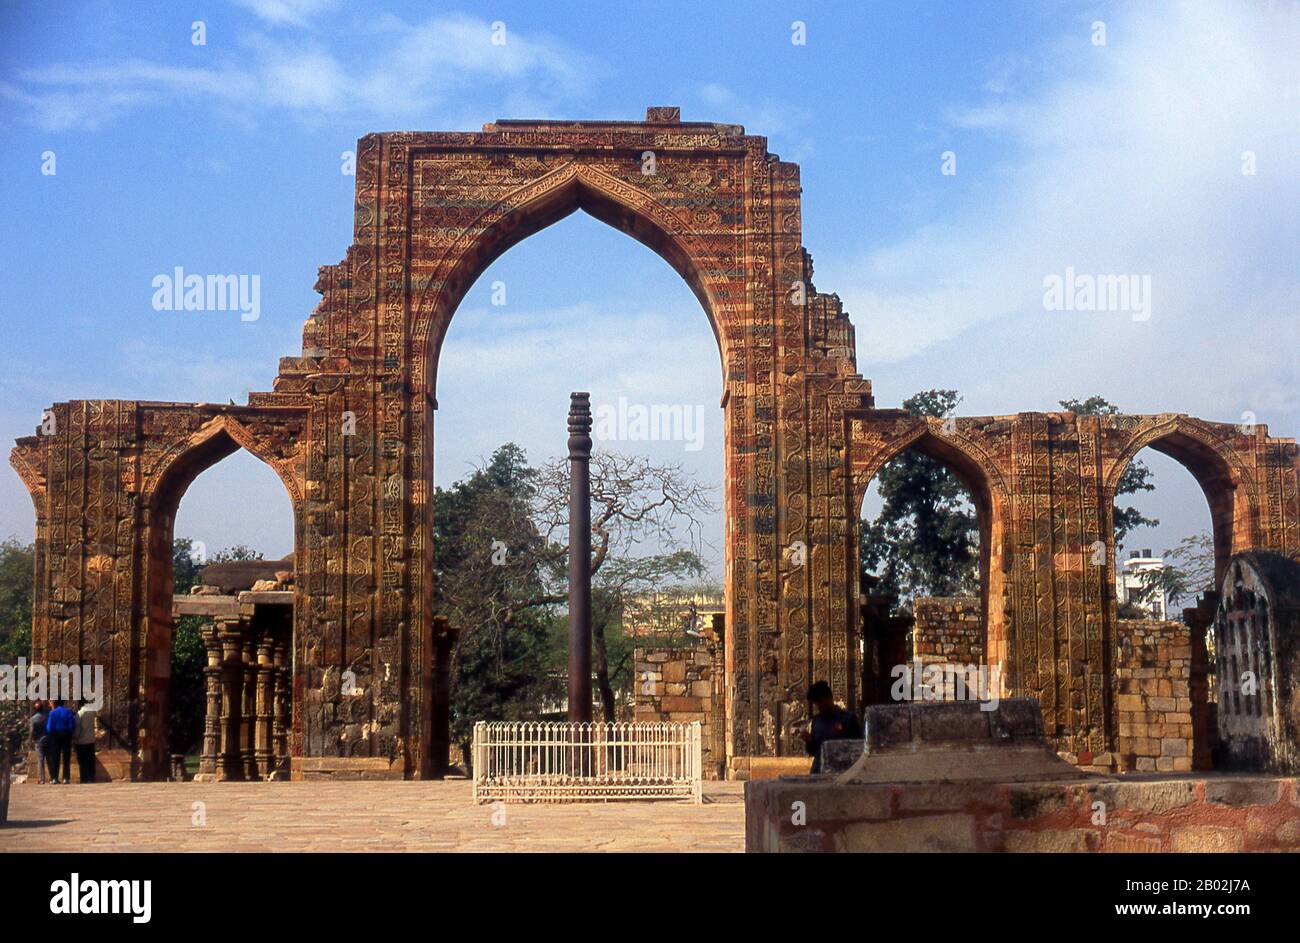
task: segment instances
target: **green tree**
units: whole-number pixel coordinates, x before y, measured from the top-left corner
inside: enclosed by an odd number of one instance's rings
[[[1157,527],[1160,521],[1145,516],[1134,506],[1120,507],[1117,503],[1113,509],[1115,545],[1122,545],[1127,534],[1141,527]],[[1152,472],[1142,461],[1135,459],[1123,470],[1117,489],[1117,495],[1133,494],[1142,491],[1153,491]],[[1070,412],[1082,416],[1112,416],[1120,414],[1120,410],[1101,396],[1093,395],[1084,400],[1075,399],[1060,401],[1061,407]]]
[[[654,464],[647,457],[601,450],[591,457],[591,572],[593,587],[592,626],[592,665],[605,721],[615,721],[618,693],[631,694],[631,646],[622,627],[622,616],[627,596],[701,577],[705,570],[701,557],[703,517],[715,511],[710,487],[693,480],[678,464]],[[559,549],[561,555],[548,559],[546,572],[556,600],[561,601],[567,575],[568,527],[569,462],[557,458],[541,468],[534,515],[549,546]],[[658,552],[645,554],[639,549],[653,542]]]
[[[862,570],[875,573],[880,579],[880,591],[898,596],[900,608],[907,609],[916,595],[944,596],[976,593],[979,589],[978,522],[969,494],[955,474],[942,463],[920,452],[908,450],[884,465],[876,479],[883,506],[876,520],[862,523],[860,540]],[[913,415],[940,418],[951,415],[961,399],[955,390],[928,390],[904,400],[902,407]]]
[[[26,659],[31,657],[31,634],[33,607],[34,543],[24,544],[13,537],[0,543],[0,663],[14,665],[19,657]]]
[[[1193,602],[1198,595],[1214,589],[1215,553],[1212,536],[1206,532],[1182,538],[1176,547],[1165,549],[1163,556],[1164,567],[1143,571],[1139,577],[1140,587],[1137,594],[1141,602],[1163,594],[1171,606],[1185,599]]]
[[[563,700],[567,689],[567,462],[559,459],[534,470],[516,444],[500,447],[486,464],[449,488],[435,491],[434,524],[437,610],[460,629],[453,668],[452,733],[465,752],[476,720],[515,720],[536,717],[545,705]],[[627,596],[702,573],[705,568],[693,548],[678,546],[677,530],[698,536],[701,514],[711,508],[705,489],[674,466],[658,466],[641,457],[602,452],[592,458],[593,665],[604,716],[612,721],[619,696],[631,692],[633,643],[623,628],[622,615]],[[653,539],[659,553],[639,554],[635,551]]]
[[[529,467],[524,451],[512,443],[500,447],[486,464],[447,489],[434,491],[433,525],[435,553],[435,608],[460,630],[452,670],[451,714],[452,736],[466,750],[476,720],[518,720],[536,716],[548,696],[554,697],[563,684],[548,683],[548,641],[556,616],[546,608],[555,600],[544,584],[543,571],[555,551],[547,547],[532,520],[531,511],[536,494],[536,470]]]

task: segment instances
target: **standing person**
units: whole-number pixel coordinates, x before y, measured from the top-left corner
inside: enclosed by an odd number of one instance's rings
[[[840,707],[835,703],[829,683],[823,680],[815,683],[809,689],[807,698],[815,713],[809,726],[802,734],[808,752],[813,758],[811,773],[815,774],[820,772],[822,744],[828,740],[855,739],[863,737],[861,724],[853,713]]]
[[[46,747],[48,742],[47,738],[46,727],[49,711],[49,706],[45,701],[38,699],[33,704],[34,712],[29,719],[30,735],[37,760],[38,783],[46,784]]]
[[[79,783],[93,783],[95,779],[96,712],[84,698],[77,714],[74,742],[79,771]]]
[[[70,709],[71,701],[65,701],[51,711],[47,720],[46,731],[50,738],[47,748],[51,781],[70,784],[71,750],[72,741],[77,725],[77,715]],[[62,766],[62,780],[58,774],[60,762]]]

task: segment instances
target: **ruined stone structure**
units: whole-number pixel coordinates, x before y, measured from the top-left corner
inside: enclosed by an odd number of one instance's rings
[[[270,391],[252,393],[246,406],[79,400],[55,404],[11,457],[37,508],[35,659],[104,664],[109,695],[102,718],[135,777],[166,775],[173,513],[197,474],[241,446],[273,466],[290,494],[295,524],[290,752],[297,771],[382,771],[397,778],[435,773],[433,559],[429,521],[438,356],[451,319],[468,287],[504,250],[579,208],[637,239],[667,259],[693,289],[716,334],[724,382],[726,561],[726,751],[733,771],[755,758],[802,757],[807,686],[823,677],[849,705],[859,702],[857,521],[866,484],[885,461],[912,447],[949,462],[975,494],[983,530],[986,647],[1008,690],[1040,698],[1049,736],[1070,749],[1108,750],[1118,736],[1111,676],[1116,635],[1110,509],[1119,475],[1138,449],[1151,444],[1185,461],[1207,490],[1220,558],[1247,548],[1300,551],[1295,443],[1181,416],[1090,418],[1034,413],[941,424],[874,407],[870,384],[857,373],[854,333],[837,297],[816,291],[802,237],[799,170],[736,125],[682,122],[676,108],[651,108],[644,122],[501,121],[471,132],[373,134],[358,142],[354,241],[341,262],[320,269],[321,303],[305,324],[301,354],[283,358]],[[354,672],[359,692],[345,697],[329,682],[345,669]]]
[[[986,664],[981,601],[975,597],[917,597],[913,603],[913,657],[923,664],[977,665]]]
[[[1192,646],[1189,627],[1181,622],[1149,620],[1120,620],[1118,627],[1119,646],[1115,673],[1118,719],[1117,764],[1121,769],[1145,772],[1190,772],[1193,768],[1208,769],[1208,757],[1195,757],[1194,715],[1191,688]]]
[[[632,720],[637,722],[701,723],[703,774],[706,779],[724,779],[727,766],[725,748],[726,695],[723,639],[717,633],[709,632],[694,645],[679,647],[639,648],[634,649],[635,706]]]
[[[986,658],[999,667],[1003,695],[1032,696],[1041,703],[1047,735],[1065,753],[1094,756],[1114,752],[1119,734],[1115,682],[1119,622],[1114,592],[1113,506],[1121,473],[1141,449],[1150,446],[1179,460],[1198,481],[1210,505],[1217,572],[1222,574],[1232,553],[1263,547],[1288,557],[1300,553],[1300,494],[1297,487],[1297,447],[1294,440],[1269,437],[1266,427],[1210,422],[1181,415],[1081,417],[1070,413],[1025,413],[1000,417],[933,419],[915,417],[898,410],[872,410],[850,417],[850,460],[855,507],[860,507],[871,479],[888,460],[912,447],[946,464],[973,496],[980,527],[982,600]]]
[[[1252,769],[1264,768],[1291,773],[1300,772],[1300,563],[1265,551],[1234,557],[1223,577],[1215,624],[1218,689],[1218,732],[1225,767]]]
[[[198,781],[276,779],[288,779],[290,771],[289,735],[292,676],[290,666],[292,592],[282,588],[268,589],[255,588],[232,595],[191,595],[174,600],[173,616],[196,615],[207,620],[199,633],[206,653],[205,680],[205,718],[199,769],[195,777]]]

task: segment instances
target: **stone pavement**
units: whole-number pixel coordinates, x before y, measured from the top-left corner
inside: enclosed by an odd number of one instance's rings
[[[475,805],[468,780],[422,782],[116,783],[58,786],[17,783],[12,788],[8,827],[0,829],[0,853],[23,851],[318,851],[665,851],[738,852],[744,849],[743,782],[704,783],[704,805],[676,801],[546,804]]]

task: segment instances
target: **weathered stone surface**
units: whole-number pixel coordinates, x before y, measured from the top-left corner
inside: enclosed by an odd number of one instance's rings
[[[1238,852],[1243,850],[1243,842],[1241,832],[1232,828],[1193,825],[1173,828],[1171,835],[1171,850],[1177,852]]]
[[[844,781],[869,782],[990,781],[1019,782],[1080,777],[1084,774],[1058,757],[1048,746],[1037,721],[1037,705],[1025,699],[1006,699],[996,704],[975,702],[917,702],[892,705],[873,705],[867,709],[865,751],[856,750],[856,746],[832,747],[834,768],[839,769],[852,752],[859,753],[851,766],[836,774]]]
[[[1278,801],[1282,781],[1270,779],[1227,778],[1207,782],[1205,792],[1207,801],[1238,807],[1257,805],[1270,805]]]
[[[894,852],[915,851],[951,853],[976,851],[975,818],[964,815],[911,817],[878,823],[853,823],[835,835],[836,850],[847,852]]]
[[[1111,852],[1300,851],[1300,809],[1284,795],[1298,780],[1257,779],[1270,788],[1251,793],[1260,803],[1235,806],[1203,799],[1221,779],[1212,776],[1181,780],[1136,780],[1082,783],[1075,781],[1018,784],[991,782],[860,784],[819,777],[748,783],[745,793],[747,848],[752,851],[775,850],[784,837],[815,827],[819,850],[968,851],[1017,852]],[[790,816],[795,802],[802,802],[808,814],[797,826]],[[1123,806],[1096,804],[1101,795],[1123,795]]]
[[[827,741],[822,744],[820,769],[822,774],[840,773],[848,769],[861,757],[865,750],[865,740],[848,739]]]
[[[1059,751],[1083,757],[1116,751],[1121,766],[1154,771],[1159,755],[1118,750],[1120,715],[1112,710],[1187,713],[1192,704],[1189,692],[1125,690],[1110,674],[1119,621],[1115,612],[1112,508],[1120,476],[1138,451],[1151,444],[1178,457],[1207,492],[1219,565],[1239,551],[1267,550],[1281,556],[1300,552],[1300,490],[1297,486],[1297,446],[1291,439],[1273,438],[1256,426],[1248,436],[1233,424],[1208,422],[1178,414],[1094,417],[1060,413],[1022,413],[1012,416],[939,419],[912,416],[902,411],[878,409],[853,419],[851,439],[854,501],[860,503],[877,471],[906,448],[921,451],[960,473],[985,513],[981,537],[994,551],[982,564],[984,663],[998,667],[1015,695],[1037,698],[1043,705],[1045,726]],[[1168,646],[1169,673],[1191,657],[1191,645]],[[952,654],[962,659],[974,649],[952,637]],[[921,645],[929,645],[923,619]],[[1158,698],[1152,708],[1143,697]]]
[[[1222,765],[1234,769],[1300,772],[1300,556],[1254,550],[1234,555],[1224,569],[1213,620],[1220,691],[1216,713]]]
[[[1164,813],[1193,803],[1196,799],[1195,783],[1191,781],[1171,781],[1158,783],[1136,782],[1129,783],[1121,782],[1096,785],[1093,791],[1097,800],[1104,802],[1110,814],[1127,809],[1145,812]]]
[[[1010,852],[1022,852],[1075,853],[1096,850],[1090,846],[1095,843],[1095,834],[1082,829],[1066,830],[1045,829],[1040,831],[1010,831],[1005,834],[1005,851]]]

